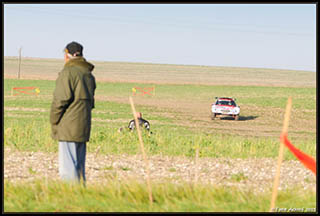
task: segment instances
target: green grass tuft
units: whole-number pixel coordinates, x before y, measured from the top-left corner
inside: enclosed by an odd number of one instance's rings
[[[86,187],[76,184],[70,184],[59,181],[49,181],[49,182],[38,180],[33,182],[17,183],[4,182],[4,212],[268,212],[270,204],[271,190],[266,192],[255,193],[251,191],[246,191],[232,187],[220,187],[208,184],[203,185],[186,183],[176,184],[165,182],[152,184],[153,206],[149,205],[147,185],[133,180],[125,182],[119,182],[115,179],[111,180],[107,180],[98,184],[87,185]],[[316,208],[316,193],[305,191],[301,188],[292,188],[291,190],[279,191],[276,207],[290,209],[294,207]]]

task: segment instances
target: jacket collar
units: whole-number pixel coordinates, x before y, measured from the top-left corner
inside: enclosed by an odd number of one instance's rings
[[[68,64],[71,64],[81,61],[83,62],[86,61],[84,57],[77,57],[73,58],[68,60],[70,61],[66,62],[66,66]]]
[[[88,69],[88,70],[92,71],[94,69],[94,65],[90,64],[92,63],[87,62],[85,58],[83,57],[78,57],[71,59],[67,62],[66,61],[65,66],[70,67],[68,66],[81,65],[83,67],[87,67]]]

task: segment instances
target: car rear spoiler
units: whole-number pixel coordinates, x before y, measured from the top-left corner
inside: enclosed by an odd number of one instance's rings
[[[215,97],[215,99],[222,98],[228,98],[230,97]],[[235,101],[236,101],[236,98],[230,98],[232,99]]]

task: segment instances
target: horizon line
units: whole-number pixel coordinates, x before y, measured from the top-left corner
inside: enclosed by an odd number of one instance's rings
[[[292,71],[307,72],[316,72],[316,70],[308,70],[296,69],[292,69],[274,68],[252,67],[246,66],[248,67],[240,66],[218,66],[210,65],[184,64],[164,63],[144,62],[137,62],[131,61],[133,62],[127,61],[115,61],[99,60],[95,60],[93,59],[89,61],[100,62],[114,62],[121,63],[140,64],[146,64],[163,65],[167,65],[186,66],[205,67],[214,67],[233,68],[241,68],[245,69],[246,68],[253,69],[257,69],[276,70]],[[21,56],[21,58],[40,59],[46,59],[59,60],[63,60],[63,58],[57,58],[41,57],[37,57]],[[17,56],[2,56],[5,58],[20,58]]]

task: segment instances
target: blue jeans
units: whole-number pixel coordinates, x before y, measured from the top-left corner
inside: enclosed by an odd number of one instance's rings
[[[61,178],[61,179],[74,181],[75,180],[79,181],[82,179],[84,183],[86,179],[85,176],[85,169],[86,147],[86,142],[77,142],[59,141],[59,174]]]

